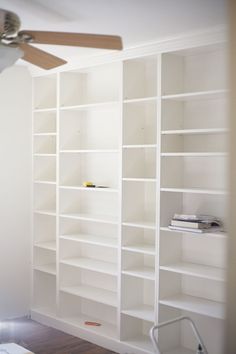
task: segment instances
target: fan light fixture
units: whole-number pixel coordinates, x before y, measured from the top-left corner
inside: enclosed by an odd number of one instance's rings
[[[24,53],[19,47],[12,47],[1,44],[0,45],[0,72],[1,72],[6,68],[12,66],[19,58],[23,57]]]

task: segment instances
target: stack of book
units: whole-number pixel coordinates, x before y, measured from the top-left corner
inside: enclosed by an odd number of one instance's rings
[[[179,214],[175,214],[173,217],[169,226],[170,229],[175,230],[190,232],[202,233],[207,232],[211,232],[216,231],[221,229],[222,225],[221,221],[217,218],[213,216],[205,215],[199,215]]]

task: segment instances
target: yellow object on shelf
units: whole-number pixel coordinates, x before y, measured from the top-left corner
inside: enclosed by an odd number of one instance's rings
[[[86,187],[92,186],[95,185],[91,182],[87,181],[85,182],[83,182],[83,186]]]

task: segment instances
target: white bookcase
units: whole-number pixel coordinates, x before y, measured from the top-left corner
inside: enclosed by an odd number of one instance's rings
[[[136,55],[68,71],[34,78],[34,122],[33,126],[34,152],[34,225],[32,318],[104,346],[120,353],[139,354],[154,353],[148,333],[153,324],[181,315],[188,315],[196,322],[210,354],[222,354],[225,290],[225,260],[227,237],[225,232],[215,232],[200,234],[170,230],[168,226],[174,213],[197,213],[214,215],[226,222],[227,198],[227,97],[226,52],[223,44],[208,44],[200,47],[195,45],[191,48],[163,51],[159,48],[154,54]],[[188,328],[181,324],[176,324],[158,332],[158,341],[165,354],[192,354],[196,352],[196,343]],[[90,181],[103,188],[83,188],[84,181]],[[87,326],[86,321],[97,321],[101,326]]]

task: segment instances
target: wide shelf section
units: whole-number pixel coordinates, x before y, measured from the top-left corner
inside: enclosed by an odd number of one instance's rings
[[[227,194],[227,192],[223,190],[204,189],[196,188],[172,188],[162,187],[160,190],[163,192],[184,193],[188,193],[203,194],[221,195],[223,195]]]
[[[206,236],[220,238],[225,238],[227,237],[227,233],[224,231],[209,231],[205,230],[207,231],[203,233],[204,237],[208,237]],[[168,228],[170,227],[163,227],[165,226],[161,227],[160,228],[161,231],[169,232],[175,234],[182,234],[182,233],[186,234],[195,235],[195,233],[187,230],[182,231],[180,230],[175,230]]]
[[[61,264],[69,265],[70,266],[77,267],[82,269],[86,269],[95,271],[116,276],[117,274],[117,265],[114,263],[97,260],[90,258],[84,258],[80,257],[82,258],[72,258],[61,260]]]
[[[188,275],[212,280],[221,281],[225,281],[226,276],[225,271],[225,270],[220,268],[197,264],[186,262],[178,262],[171,264],[161,265],[159,269],[164,270],[171,272]]]
[[[81,234],[67,234],[69,235],[64,235],[60,236],[60,239],[69,240],[77,242],[85,243],[89,244],[96,245],[113,248],[117,248],[118,246],[118,242],[117,238],[113,237],[108,237],[99,235]]]
[[[109,291],[104,289],[98,288],[91,286],[82,285],[82,286],[61,287],[61,291],[69,294],[74,295],[91,300],[97,302],[105,304],[111,306],[116,307],[117,305],[117,293],[112,291]]]
[[[185,92],[177,94],[164,95],[163,94],[162,99],[167,100],[184,101],[193,100],[204,100],[225,98],[228,92],[227,90],[223,89],[220,89],[216,90],[197,91],[193,92]]]
[[[181,294],[178,294],[164,298],[160,300],[159,301],[160,304],[192,312],[211,317],[220,319],[224,319],[225,307],[223,303],[202,298],[188,295]]]
[[[74,219],[83,220],[94,221],[103,223],[116,224],[118,223],[118,218],[117,218],[114,216],[106,215],[102,215],[86,213],[64,213],[60,215],[61,217]]]

